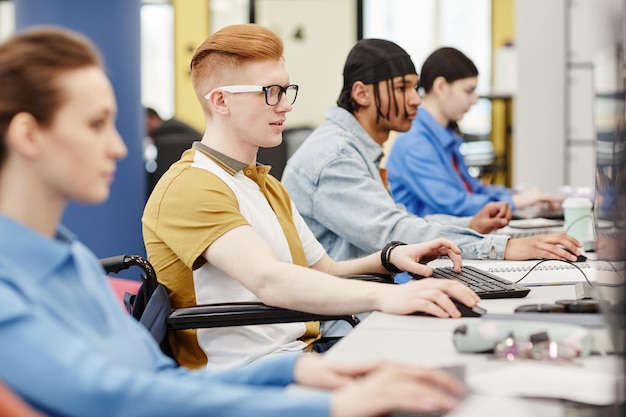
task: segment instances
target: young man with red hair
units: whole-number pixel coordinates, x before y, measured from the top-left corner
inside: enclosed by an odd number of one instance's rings
[[[458,247],[443,237],[415,245],[391,244],[384,249],[358,259],[335,262],[327,254],[308,228],[281,183],[269,174],[270,167],[257,164],[257,149],[281,144],[285,121],[297,97],[298,87],[292,83],[285,67],[282,41],[275,33],[257,24],[228,26],[214,34],[198,47],[191,61],[191,75],[194,89],[205,116],[206,126],[203,138],[181,157],[160,180],[149,199],[143,217],[143,232],[148,255],[161,282],[168,288],[174,308],[206,303],[260,301],[268,305],[314,313],[339,315],[362,313],[377,310],[397,314],[409,314],[420,311],[443,317],[460,317],[450,296],[472,307],[480,300],[475,293],[457,282],[429,279],[400,286],[339,278],[333,275],[408,271],[428,276],[433,272],[424,263],[443,255],[448,256],[457,270],[461,265]],[[179,362],[191,367],[224,367],[248,363],[271,354],[308,349],[322,351],[329,346],[320,342],[319,323],[290,323],[270,325],[230,327],[177,332],[170,339]]]

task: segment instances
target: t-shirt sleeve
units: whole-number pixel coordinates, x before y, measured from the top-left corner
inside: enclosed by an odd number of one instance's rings
[[[216,240],[229,231],[237,227],[249,224],[240,212],[237,198],[229,187],[214,174],[205,170],[190,167],[184,170],[171,182],[159,201],[148,205],[144,214],[144,227],[152,230],[158,240],[166,243],[170,250],[190,268],[199,267],[196,261],[207,248]]]
[[[294,203],[291,201],[293,215],[292,215],[294,223],[301,240],[305,253],[307,261],[307,265],[310,266],[314,264],[322,258],[326,252],[321,243],[316,238],[306,223],[297,210]]]

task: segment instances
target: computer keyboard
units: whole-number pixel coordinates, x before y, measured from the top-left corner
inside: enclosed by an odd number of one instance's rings
[[[507,226],[492,233],[503,235],[507,235],[513,238],[520,238],[534,236],[544,234],[561,232],[564,231],[563,221],[557,220],[539,218],[511,220]]]
[[[514,210],[512,214],[513,219],[521,219],[540,218],[558,220],[564,220],[564,212],[562,208],[553,208],[545,206],[532,206],[521,209]]]
[[[506,230],[501,229],[495,234],[498,234],[510,236],[511,239],[516,239],[541,235],[552,233],[556,233],[562,231],[562,228],[554,228],[532,229],[519,229],[505,228]]]
[[[433,278],[456,279],[469,287],[473,290],[483,299],[506,298],[524,298],[530,291],[530,289],[498,276],[475,267],[467,265],[463,267],[460,273],[456,273],[452,267],[443,267],[433,268]],[[413,279],[420,279],[425,277],[413,275]]]

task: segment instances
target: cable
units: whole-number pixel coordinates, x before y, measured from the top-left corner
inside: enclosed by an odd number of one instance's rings
[[[515,283],[518,284],[525,278],[539,265],[545,262],[550,261],[557,261],[566,263],[571,265],[577,269],[583,276],[588,284],[592,287],[594,286],[585,273],[580,267],[573,262],[567,261],[568,260],[554,259],[543,259],[538,262],[529,269],[523,276],[518,279]]]
[[[588,214],[578,218],[572,222],[568,225],[565,231],[566,234],[569,234],[568,233],[574,225],[582,220],[589,218],[593,221],[593,217],[592,214]]]

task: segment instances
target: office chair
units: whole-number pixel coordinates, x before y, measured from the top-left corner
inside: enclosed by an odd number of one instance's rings
[[[170,331],[205,328],[314,321],[339,320],[347,321],[354,328],[360,321],[355,315],[326,315],[309,313],[267,306],[259,302],[240,302],[209,304],[192,306],[171,311],[170,299],[164,286],[158,283],[154,269],[147,259],[137,255],[120,255],[99,260],[108,274],[116,274],[135,265],[142,270],[140,287],[136,294],[127,294],[124,301],[127,311],[147,328],[166,354],[172,356],[166,335]],[[341,275],[346,279],[358,279],[377,282],[394,283],[391,276],[382,274],[360,275]]]
[[[191,147],[194,141],[200,140],[200,137],[196,136],[182,136],[179,134],[169,134],[160,136],[158,142],[155,144],[157,152],[154,162],[156,166],[153,172],[148,172],[148,186],[147,193],[149,195],[162,175],[167,171],[172,164],[179,160],[182,154]]]
[[[272,148],[260,148],[257,155],[257,161],[262,164],[272,166],[271,174],[276,178],[280,180],[282,176],[285,167],[288,160],[315,128],[307,126],[287,128],[283,132],[283,140],[280,145]]]

